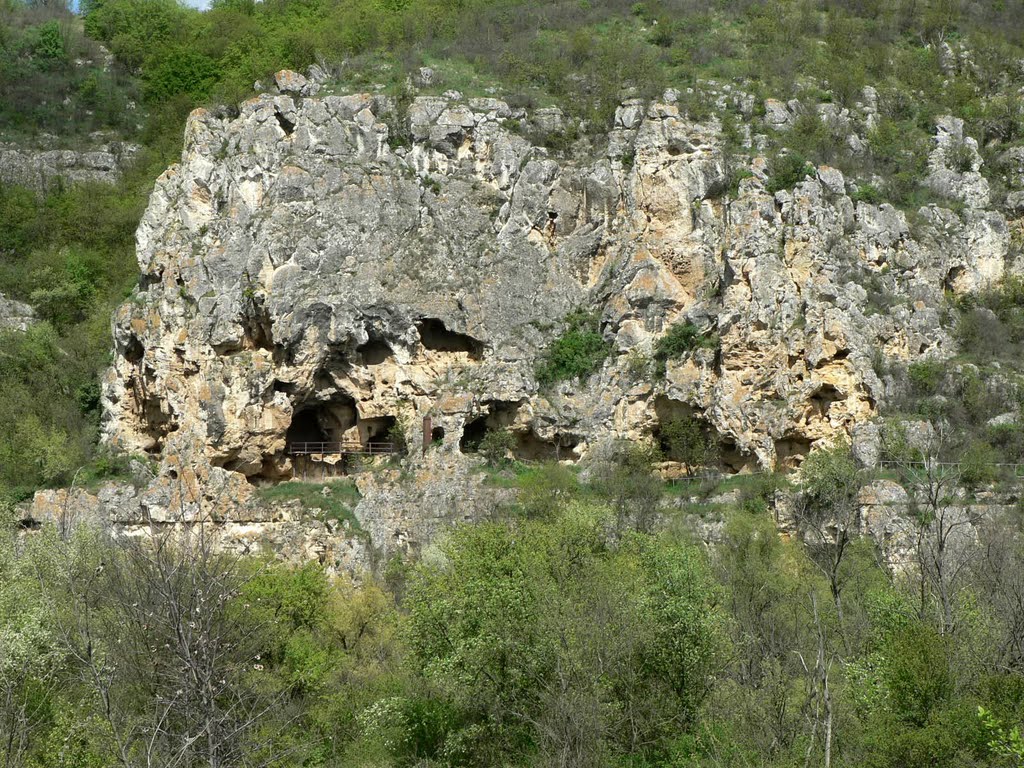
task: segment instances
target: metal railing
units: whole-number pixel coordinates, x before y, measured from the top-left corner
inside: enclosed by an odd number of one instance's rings
[[[287,445],[286,452],[290,455],[298,456],[319,455],[384,455],[396,453],[395,444],[388,442],[370,442],[366,443],[354,442],[296,442]]]

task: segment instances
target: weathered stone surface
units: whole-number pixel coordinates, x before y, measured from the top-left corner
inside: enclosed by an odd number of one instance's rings
[[[64,149],[31,148],[12,144],[0,144],[0,183],[22,186],[37,192],[44,192],[62,179],[69,183],[96,182],[114,184],[124,169],[137,155],[139,147],[132,144],[114,142],[99,145],[92,150],[80,151]]]
[[[6,298],[3,294],[0,294],[0,330],[12,330],[25,331],[35,320],[35,314],[31,306],[25,303]]]
[[[366,94],[310,98],[266,94],[242,104],[237,118],[197,110],[188,120],[182,159],[159,178],[137,235],[142,287],[114,318],[115,361],[104,382],[104,440],[115,446],[160,458],[161,475],[142,493],[150,506],[254,520],[253,486],[299,473],[285,446],[299,439],[380,440],[399,423],[417,448],[425,418],[439,446],[407,460],[407,470],[467,493],[472,483],[452,480],[467,461],[460,454],[490,425],[512,430],[520,457],[581,458],[603,441],[649,439],[661,420],[682,412],[702,415],[723,440],[726,467],[795,467],[815,444],[832,440],[871,418],[889,393],[871,365],[880,350],[896,360],[949,356],[954,344],[938,323],[945,290],[973,290],[1002,276],[1009,234],[1001,215],[973,206],[962,217],[941,208],[924,209],[914,237],[901,211],[850,201],[840,172],[825,167],[790,191],[768,194],[759,157],[736,194],[727,191],[718,125],[692,123],[674,105],[628,102],[618,111],[605,156],[561,157],[518,136],[509,119],[557,132],[564,118],[554,109],[523,117],[497,99],[416,98],[407,114],[411,144],[392,149],[394,116],[387,98]],[[613,353],[594,377],[543,390],[536,381],[536,362],[577,308],[595,313]],[[646,362],[670,324],[685,321],[718,334],[722,346],[669,361],[664,379],[655,378]],[[375,547],[387,550],[409,525],[386,511],[405,492],[379,479],[386,490],[367,494],[357,512]],[[423,516],[423,504],[446,510],[438,519],[484,513],[442,501],[450,490],[434,489],[401,508]],[[435,453],[447,458],[444,471],[422,469]]]
[[[926,184],[936,193],[949,199],[961,201],[970,208],[983,208],[990,202],[989,183],[979,171],[982,161],[976,140],[964,134],[964,120],[948,116],[937,118],[935,146],[929,157],[929,173]]]

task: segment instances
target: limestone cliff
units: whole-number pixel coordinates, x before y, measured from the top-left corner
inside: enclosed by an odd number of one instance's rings
[[[811,447],[870,418],[889,393],[875,370],[878,359],[948,355],[953,344],[939,322],[944,292],[974,290],[1008,270],[1009,228],[1002,214],[987,209],[976,180],[944,167],[941,142],[956,126],[940,130],[932,170],[937,182],[968,191],[961,213],[930,206],[919,211],[913,229],[894,207],[853,202],[841,173],[825,166],[789,191],[767,192],[764,161],[751,155],[750,175],[731,190],[718,124],[687,121],[675,104],[626,102],[605,141],[582,140],[566,153],[543,148],[540,139],[560,132],[558,110],[516,111],[498,99],[419,97],[400,115],[384,97],[362,94],[306,98],[280,77],[281,93],[261,95],[232,112],[195,111],[188,120],[182,159],[159,178],[138,232],[139,290],[114,318],[115,361],[104,382],[104,437],[111,445],[159,457],[161,470],[147,491],[154,508],[242,515],[256,485],[300,473],[285,447],[294,441],[381,439],[400,423],[415,448],[413,466],[428,459],[453,468],[488,425],[510,428],[524,457],[580,458],[603,440],[650,440],[661,420],[680,412],[697,414],[722,437],[724,468],[795,466]],[[560,332],[566,315],[580,309],[596,313],[613,351],[598,374],[544,390],[537,383],[536,362]],[[718,334],[722,345],[671,360],[663,379],[648,364],[655,344],[671,325],[684,320]]]
[[[100,134],[92,138],[92,145],[89,149],[76,150],[43,146],[32,147],[21,144],[0,144],[0,183],[23,186],[41,194],[61,183],[72,184],[90,182],[113,184],[138,155],[140,148],[136,145],[124,142],[104,140],[108,138]]]

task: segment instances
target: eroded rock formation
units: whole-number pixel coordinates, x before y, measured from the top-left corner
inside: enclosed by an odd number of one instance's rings
[[[295,442],[384,440],[400,424],[416,454],[447,454],[453,463],[490,425],[511,429],[523,456],[581,457],[602,440],[649,440],[665,413],[678,406],[704,419],[723,441],[726,468],[795,466],[812,446],[869,419],[888,393],[875,368],[879,359],[946,355],[953,344],[938,322],[944,291],[967,292],[999,278],[1007,267],[1009,229],[1002,215],[972,203],[959,214],[938,207],[923,208],[913,229],[894,207],[852,202],[841,172],[824,167],[789,191],[767,192],[764,161],[754,157],[750,176],[731,189],[717,124],[688,122],[673,104],[624,103],[606,140],[560,155],[525,139],[559,129],[557,110],[528,116],[495,99],[417,98],[403,116],[383,97],[363,94],[304,98],[284,92],[252,99],[230,114],[196,110],[188,120],[181,162],[160,176],[138,232],[139,291],[114,317],[115,361],[104,383],[104,437],[110,445],[159,457],[161,472],[147,493],[166,496],[172,509],[214,508],[227,519],[250,503],[253,487],[300,472],[286,446]],[[536,363],[575,309],[596,313],[613,352],[595,376],[544,390],[537,383]],[[663,379],[648,364],[655,344],[672,324],[685,321],[718,335],[721,345],[670,360]],[[938,159],[936,180],[956,185]]]

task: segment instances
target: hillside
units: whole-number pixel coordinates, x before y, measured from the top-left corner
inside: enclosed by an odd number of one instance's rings
[[[555,766],[579,768],[762,766],[974,767],[1024,765],[1024,493],[1024,111],[1024,6],[1016,2],[562,2],[398,0],[218,0],[205,13],[165,0],[89,0],[76,15],[61,7],[0,0],[0,760],[9,768],[270,766]]]

